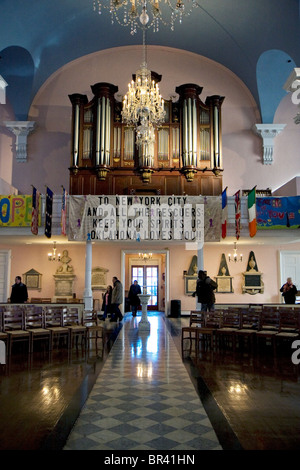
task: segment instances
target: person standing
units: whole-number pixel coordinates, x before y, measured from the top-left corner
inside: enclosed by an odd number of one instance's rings
[[[141,294],[141,288],[137,280],[134,280],[134,282],[130,287],[130,289],[128,295],[129,300],[133,316],[136,316],[138,308],[140,305],[140,300],[138,295]]]
[[[200,270],[198,274],[198,278],[196,288],[196,292],[194,292],[193,296],[197,295],[198,301],[201,305],[201,311],[214,311],[215,297],[214,291],[217,287],[217,283],[210,278],[205,271]]]
[[[123,318],[123,316],[119,308],[120,304],[122,304],[123,300],[123,288],[121,283],[115,275],[112,280],[113,284],[111,303],[111,322],[117,321],[118,318],[121,322]]]
[[[19,304],[20,303],[24,303],[28,301],[28,295],[27,286],[23,283],[21,281],[21,276],[16,276],[15,281],[15,283],[12,287],[10,299],[10,302]]]
[[[108,313],[111,313],[111,305],[112,291],[112,287],[110,284],[107,288],[106,292],[103,295],[102,311],[104,312],[101,318],[101,320],[105,321],[106,317],[107,317]]]
[[[280,292],[282,292],[282,297],[283,295],[286,304],[295,304],[296,300],[297,290],[296,286],[294,285],[291,278],[289,277],[288,276],[286,283],[280,288]]]

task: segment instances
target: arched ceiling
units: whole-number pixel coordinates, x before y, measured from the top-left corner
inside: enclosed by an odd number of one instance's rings
[[[154,33],[150,30],[147,34],[147,43],[181,49],[202,55],[218,62],[232,70],[248,87],[261,109],[262,121],[268,122],[272,121],[276,108],[284,94],[283,85],[293,68],[300,65],[299,0],[197,0],[199,8],[195,8],[192,15],[176,26],[174,31],[162,26],[158,32]],[[116,24],[112,25],[109,13],[105,11],[100,15],[93,10],[93,0],[2,0],[0,19],[0,74],[8,84],[7,96],[14,109],[16,120],[26,120],[31,101],[39,89],[51,74],[67,63],[87,54],[109,48],[143,43],[141,31],[131,36],[129,29]],[[110,0],[103,0],[107,5]]]

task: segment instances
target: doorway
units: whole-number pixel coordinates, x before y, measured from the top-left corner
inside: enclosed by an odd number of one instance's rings
[[[142,293],[150,295],[150,299],[149,300],[147,310],[159,310],[158,289],[158,265],[147,265],[141,266],[131,265],[131,280],[137,280],[139,285],[141,286]]]
[[[133,282],[135,278],[151,297],[148,304],[148,310],[153,310],[164,311],[167,315],[169,308],[169,281],[168,277],[169,267],[169,250],[152,250],[152,257],[146,261],[139,256],[139,252],[131,250],[122,250],[121,265],[121,282],[123,283],[124,289],[125,308],[128,308],[126,303],[130,286]]]

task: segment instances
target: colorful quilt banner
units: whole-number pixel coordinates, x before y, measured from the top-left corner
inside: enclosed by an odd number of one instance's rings
[[[2,195],[0,198],[0,226],[5,227],[5,226],[9,227],[18,226],[27,227],[31,227],[32,215],[32,195],[23,195],[19,196],[13,195]],[[38,224],[41,225],[41,211],[39,207],[39,220]]]
[[[293,197],[257,197],[256,202],[256,206],[257,228],[261,230],[264,229],[293,229],[300,228],[300,196]]]

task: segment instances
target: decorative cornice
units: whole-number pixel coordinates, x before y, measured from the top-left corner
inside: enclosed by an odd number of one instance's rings
[[[273,164],[274,139],[286,126],[286,124],[255,124],[253,127],[254,132],[262,138],[263,142],[263,164]]]
[[[27,162],[27,138],[30,132],[34,130],[36,123],[33,121],[7,121],[3,123],[16,137],[16,154],[17,162]]]

